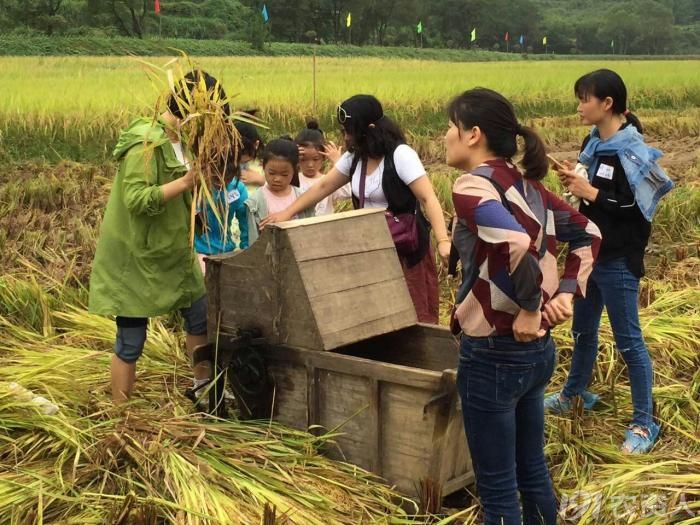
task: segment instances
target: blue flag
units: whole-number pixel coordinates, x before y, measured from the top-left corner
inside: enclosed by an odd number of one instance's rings
[[[266,4],[264,4],[262,10],[262,16],[265,23],[268,23],[269,21],[269,13]]]
[[[521,46],[524,45],[525,40],[524,35],[521,34],[519,39],[519,43]]]

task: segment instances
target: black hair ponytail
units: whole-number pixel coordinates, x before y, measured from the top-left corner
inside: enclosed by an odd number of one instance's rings
[[[548,163],[545,146],[539,135],[531,128],[522,126],[518,126],[518,135],[523,136],[525,145],[523,157],[521,163],[524,170],[524,177],[527,179],[541,180],[548,174]]]
[[[532,128],[521,126],[518,122],[512,104],[502,95],[490,89],[484,88],[475,88],[465,92],[453,99],[448,108],[448,115],[451,121],[463,130],[478,127],[485,136],[487,141],[489,150],[499,157],[510,160],[516,155],[518,147],[517,142],[518,135],[523,137],[525,143],[524,156],[521,163],[524,170],[524,178],[538,180],[544,179],[548,171],[548,165],[544,143],[537,133]]]

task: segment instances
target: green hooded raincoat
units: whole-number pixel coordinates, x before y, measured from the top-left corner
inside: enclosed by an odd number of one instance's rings
[[[89,308],[91,313],[129,317],[151,317],[165,314],[190,305],[206,293],[200,267],[190,243],[190,213],[192,197],[189,191],[165,203],[161,186],[184,175],[187,170],[177,158],[162,123],[145,118],[134,120],[122,133],[113,154],[119,162],[119,169],[113,184],[101,228],[90,279]]]

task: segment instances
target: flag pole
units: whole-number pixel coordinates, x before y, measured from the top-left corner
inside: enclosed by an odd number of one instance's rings
[[[317,114],[317,78],[316,55],[316,51],[314,48],[313,57],[313,73],[312,77],[313,85],[313,113],[315,117]]]

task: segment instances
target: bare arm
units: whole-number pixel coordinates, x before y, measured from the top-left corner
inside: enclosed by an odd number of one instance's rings
[[[161,186],[163,194],[163,201],[167,202],[186,192],[191,190],[194,186],[194,179],[193,172],[189,171],[184,175],[179,178],[172,181]]]
[[[292,204],[285,211],[270,215],[259,226],[264,227],[268,224],[287,221],[296,215],[305,210],[314,206],[319,202],[340,188],[348,182],[349,178],[333,168],[316,183],[305,192]]]
[[[438,251],[443,259],[449,256],[451,244],[447,231],[442,209],[427,175],[417,179],[409,185],[409,187],[422,206],[436,236],[438,245]]]

